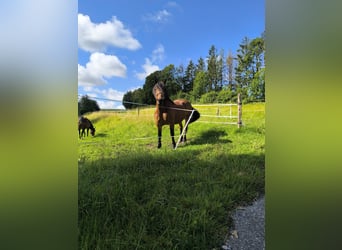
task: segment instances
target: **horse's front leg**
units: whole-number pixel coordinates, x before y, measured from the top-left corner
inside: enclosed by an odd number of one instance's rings
[[[170,124],[170,133],[172,140],[173,148],[177,147],[176,146],[176,143],[174,137],[174,124]]]
[[[162,126],[158,126],[158,148],[161,148],[161,144],[162,130]]]

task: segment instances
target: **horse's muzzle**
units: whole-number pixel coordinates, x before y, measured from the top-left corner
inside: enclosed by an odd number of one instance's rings
[[[156,99],[158,105],[162,105],[164,101],[164,99]]]

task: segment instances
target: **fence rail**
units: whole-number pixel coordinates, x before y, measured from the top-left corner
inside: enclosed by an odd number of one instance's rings
[[[239,93],[237,103],[226,103],[204,104],[193,104],[194,107],[198,109],[201,115],[201,117],[216,118],[231,119],[236,119],[236,121],[197,121],[199,122],[212,123],[216,123],[236,125],[237,125],[239,129],[242,125],[242,107],[241,96]],[[138,105],[136,108],[137,115],[140,116],[140,111],[148,107],[154,107],[151,105],[144,104],[140,103],[126,102],[124,103],[130,103]],[[216,115],[210,114],[206,114],[205,111],[201,108],[205,108],[203,107],[216,107]],[[105,111],[110,112],[124,113],[127,111],[125,110],[115,109],[111,110],[109,109],[105,109]],[[225,107],[229,107],[229,115],[221,115],[222,109]],[[120,100],[114,100],[102,98],[92,97],[89,96],[90,99],[95,99],[120,102],[118,101]],[[237,111],[233,111],[233,107],[237,106]],[[184,109],[180,109],[178,110],[182,110]],[[125,101],[120,101],[123,102]],[[176,109],[178,108],[173,108]]]
[[[241,97],[239,93],[238,98],[238,102],[236,103],[230,103],[224,104],[226,103],[204,104],[194,104],[193,106],[198,109],[201,114],[201,117],[212,118],[214,118],[210,121],[206,120],[200,120],[197,122],[210,123],[217,123],[222,124],[237,125],[239,129],[242,125],[242,106]],[[216,118],[223,119],[230,119],[227,121],[215,121]],[[225,107],[229,107],[229,112],[227,116],[227,110],[225,110]],[[205,107],[209,107],[209,109],[204,109]],[[212,109],[216,107],[216,110]],[[215,112],[215,114],[212,113]],[[223,113],[224,115],[221,114]]]

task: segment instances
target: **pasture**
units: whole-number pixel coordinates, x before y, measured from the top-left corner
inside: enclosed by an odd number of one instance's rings
[[[96,129],[95,137],[90,136],[78,141],[79,159],[79,191],[78,195],[79,249],[219,249],[225,241],[229,228],[232,224],[230,216],[236,207],[248,204],[265,190],[265,103],[243,104],[242,115],[243,127],[238,129],[236,125],[229,125],[217,123],[208,123],[223,121],[221,118],[203,117],[189,126],[186,144],[180,144],[176,150],[173,149],[168,126],[163,126],[162,148],[157,149],[157,129],[153,120],[154,107],[137,110],[122,112],[102,111],[84,115],[92,121]],[[217,113],[217,109],[192,105],[202,114]],[[229,107],[220,107],[220,114],[229,113]],[[175,126],[176,142],[179,135],[179,127]]]

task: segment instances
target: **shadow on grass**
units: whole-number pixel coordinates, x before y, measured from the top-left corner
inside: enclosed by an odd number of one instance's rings
[[[232,222],[229,217],[236,207],[248,204],[264,192],[264,174],[265,158],[264,154],[215,154],[211,157],[203,157],[203,150],[197,149],[178,151],[132,151],[128,149],[115,158],[105,158],[94,161],[84,161],[79,166],[79,190],[78,195],[80,242],[81,247],[92,249],[118,249],[123,245],[128,247],[124,249],[136,249],[138,244],[141,249],[172,249],[176,246],[180,249],[211,249],[218,247],[222,244]],[[215,136],[219,138],[228,135],[223,131],[206,131],[203,135],[202,141],[207,141]],[[203,237],[203,227],[207,231]],[[105,239],[117,239],[109,242]],[[136,235],[140,237],[137,244]]]
[[[191,144],[202,144],[221,143],[232,143],[232,141],[228,139],[221,137],[224,137],[228,135],[226,131],[222,129],[218,130],[219,129],[211,129],[201,133],[200,135],[193,140],[192,139]]]
[[[95,137],[99,137],[104,138],[102,137],[107,137],[107,134],[103,133],[97,133],[96,132]]]

